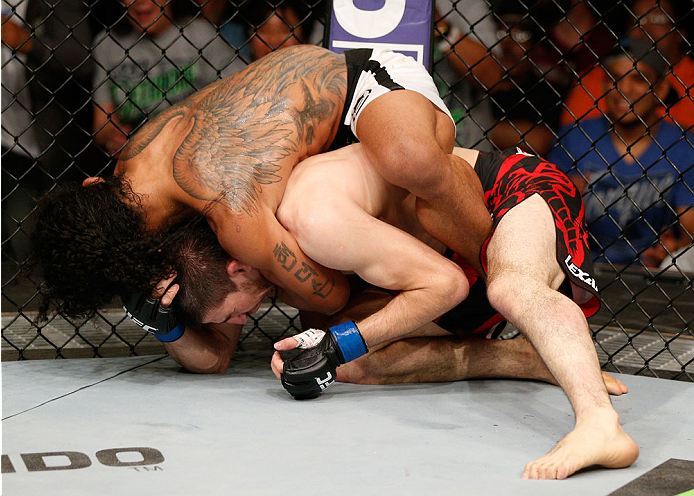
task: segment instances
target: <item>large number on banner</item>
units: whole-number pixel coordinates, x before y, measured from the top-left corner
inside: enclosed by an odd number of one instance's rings
[[[356,48],[385,48],[410,55],[431,70],[431,59],[433,24],[433,0],[332,0],[330,20],[328,28],[327,47],[334,52],[341,53],[346,50]]]

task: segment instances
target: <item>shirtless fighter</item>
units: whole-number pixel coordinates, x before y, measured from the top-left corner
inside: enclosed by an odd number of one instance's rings
[[[618,415],[611,404],[601,376],[599,363],[586,318],[598,309],[597,292],[583,218],[583,204],[577,188],[555,165],[516,150],[492,155],[457,147],[454,152],[474,166],[485,191],[485,202],[493,218],[493,229],[479,256],[487,273],[486,295],[490,304],[528,338],[568,397],[576,414],[576,426],[550,453],[525,467],[524,478],[564,478],[587,466],[600,465],[611,468],[628,466],[638,457],[638,447],[619,425]],[[375,286],[394,290],[391,273],[400,263],[416,273],[417,258],[403,262],[404,251],[399,249],[397,240],[375,230],[379,219],[417,235],[416,217],[403,203],[408,197],[381,179],[359,144],[330,154],[308,159],[293,176],[278,215],[308,256],[329,268],[354,271]],[[411,329],[408,313],[414,312],[401,291],[381,310],[364,319],[330,328],[322,340],[285,364],[276,352],[272,368],[287,390],[295,394],[322,391],[328,373],[366,349],[387,342],[385,328],[399,329],[404,333]],[[443,324],[454,330],[456,323],[492,328],[496,317],[467,317],[464,308],[458,318]],[[307,346],[301,336],[276,343],[278,351]],[[363,324],[369,330],[362,333],[366,346],[360,349],[356,338]],[[373,319],[379,320],[381,329],[376,338],[371,331]],[[320,184],[327,193],[306,199]],[[478,302],[467,300],[462,305],[478,309]],[[397,301],[403,306],[396,311],[385,312]],[[472,281],[471,296],[476,294],[479,281]],[[359,254],[368,245],[370,256]],[[342,219],[337,226],[333,219]]]
[[[482,253],[488,273],[487,287],[469,271],[472,286],[469,298],[437,320],[450,286],[444,284],[451,268],[437,252],[444,248],[419,227],[412,195],[382,180],[359,144],[306,160],[294,171],[277,216],[295,236],[304,253],[333,270],[352,270],[369,283],[396,292],[394,298],[370,295],[352,304],[328,332],[310,330],[276,344],[276,349],[307,348],[300,356],[284,364],[276,352],[271,368],[295,397],[317,393],[332,383],[332,377],[348,382],[377,383],[448,380],[476,377],[529,377],[557,382],[567,394],[576,415],[576,426],[548,455],[526,466],[524,478],[564,478],[586,466],[625,467],[638,457],[638,447],[622,429],[607,394],[585,316],[597,310],[596,287],[591,275],[581,198],[568,178],[549,162],[515,151],[492,155],[456,148],[455,152],[474,165],[485,189],[485,201],[493,216],[495,228]],[[211,357],[228,361],[236,341],[224,323],[244,323],[247,314],[256,310],[270,287],[255,270],[232,260],[224,263],[224,255],[218,273],[225,273],[243,289],[236,293],[222,287],[222,294],[211,299],[222,304],[201,305],[199,300],[177,302],[189,313],[201,312],[197,321],[212,323],[211,334],[192,329],[166,347],[179,362],[191,369]],[[528,349],[506,348],[507,356],[500,347],[512,345],[432,339],[393,339],[496,333],[502,320],[498,310],[527,337],[547,365],[548,371],[527,358]],[[181,273],[182,278],[161,297],[166,307],[179,289],[185,292],[190,277]],[[497,367],[484,359],[483,347],[489,356],[503,357]],[[199,347],[200,339],[211,340],[213,335],[221,339]],[[607,382],[611,392],[619,393],[621,385]],[[514,366],[513,359],[525,353],[527,357]],[[421,325],[436,318],[439,325]]]
[[[388,181],[413,193],[417,199],[417,215],[425,229],[476,264],[480,245],[492,226],[483,202],[479,179],[452,152],[456,127],[426,70],[411,58],[391,52],[360,49],[338,55],[316,46],[302,45],[274,52],[158,114],[130,139],[122,151],[112,179],[87,178],[83,187],[60,187],[41,203],[34,239],[35,258],[45,278],[44,294],[66,315],[86,315],[132,288],[145,289],[168,272],[168,262],[159,255],[167,240],[161,234],[172,222],[203,214],[226,251],[236,259],[256,268],[282,291],[284,300],[298,307],[334,313],[346,303],[349,290],[343,275],[310,261],[275,216],[292,170],[300,160],[346,143],[346,133],[356,134],[373,163]]]

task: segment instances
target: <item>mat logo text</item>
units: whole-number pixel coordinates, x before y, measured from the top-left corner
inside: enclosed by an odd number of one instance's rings
[[[55,452],[29,453],[19,454],[28,472],[38,472],[60,470],[68,470],[86,468],[92,465],[92,461],[87,454],[75,451],[59,451]],[[127,447],[100,450],[95,453],[95,458],[100,464],[111,467],[132,467],[154,465],[164,462],[164,456],[159,450],[147,447]],[[9,455],[3,454],[1,458],[1,474],[17,472]]]

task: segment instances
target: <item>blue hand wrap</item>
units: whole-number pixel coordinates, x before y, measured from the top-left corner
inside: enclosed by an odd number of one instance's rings
[[[367,353],[368,348],[354,321],[349,321],[342,324],[329,328],[329,330],[334,336],[346,363],[355,359]]]
[[[183,322],[179,322],[170,332],[166,334],[160,334],[152,333],[159,341],[167,343],[172,342],[178,339],[183,335],[185,330],[185,326]]]

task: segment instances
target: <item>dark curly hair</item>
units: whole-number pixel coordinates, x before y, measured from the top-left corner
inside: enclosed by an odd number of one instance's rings
[[[37,224],[31,238],[31,255],[28,264],[44,281],[41,291],[42,299],[39,310],[39,319],[45,319],[49,311],[53,310],[69,318],[89,318],[99,308],[111,302],[115,297],[133,289],[148,291],[160,280],[171,272],[169,244],[176,240],[165,232],[146,232],[145,227],[145,216],[139,197],[124,178],[111,175],[102,182],[86,187],[76,184],[60,185],[40,199],[37,214]]]

